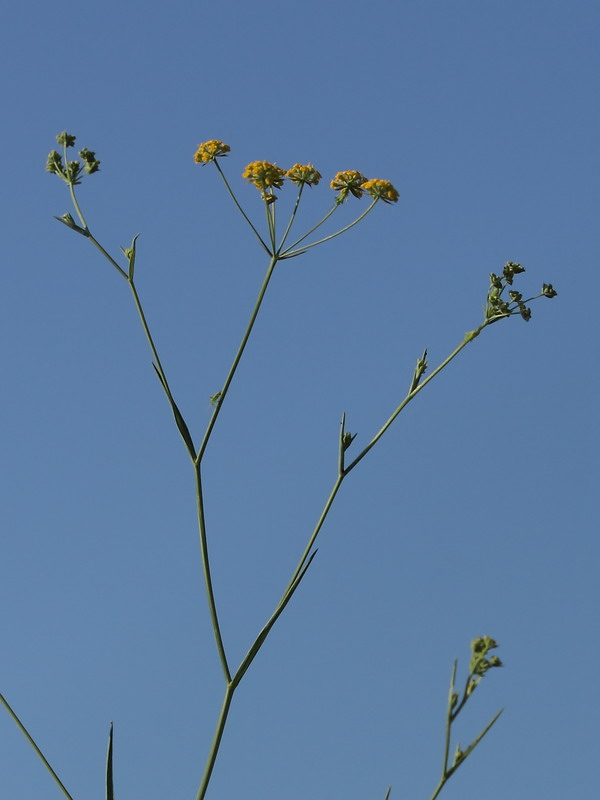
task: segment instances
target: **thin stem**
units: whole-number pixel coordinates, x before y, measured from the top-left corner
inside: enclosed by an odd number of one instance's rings
[[[271,196],[275,198],[274,193],[263,194],[263,201],[264,201],[267,219],[267,224],[271,246],[271,252],[276,253],[276,227],[275,222],[276,208],[275,204],[276,200],[269,201],[265,199]]]
[[[30,744],[65,796],[69,800],[73,800],[73,798],[47,760],[40,749],[6,699],[0,693],[0,700],[10,715],[22,732]]]
[[[66,180],[73,205],[83,228],[87,232],[87,236],[94,245],[125,279],[128,279],[128,275],[114,259],[110,255],[95,238],[91,233],[88,225],[79,205],[76,195],[74,186],[70,181]],[[65,147],[65,161],[67,160],[66,149]]]
[[[258,239],[262,246],[269,255],[272,255],[272,253],[255,227],[241,206],[229,184],[217,160],[215,158],[214,163],[224,182],[227,190],[234,202],[236,206]]]
[[[75,195],[74,186],[71,180],[67,177],[68,171],[68,153],[66,144],[63,144],[63,151],[65,171],[63,176],[69,188],[70,195],[75,209],[84,229],[89,230],[87,223],[82,213]]]
[[[451,730],[454,717],[452,712],[457,668],[457,662],[455,659],[452,671],[447,705],[444,746],[444,753],[441,777],[430,799],[431,800],[436,800],[442,789],[452,773],[448,768],[448,763],[451,740]]]
[[[212,774],[226,723],[235,688],[232,684],[228,684],[225,691],[225,695],[212,742],[204,773],[201,781],[196,800],[204,800]]]
[[[430,800],[436,800],[444,786],[448,778],[447,776],[443,776],[440,780],[433,793],[431,796]]]
[[[257,655],[277,620],[281,615],[309,568],[318,551],[314,550],[311,554],[287,592],[283,596],[269,619],[253,642],[246,655],[238,667],[232,680],[232,684],[237,687],[256,656]]]
[[[195,467],[197,510],[203,568],[206,592],[214,636],[226,684],[231,684],[231,675],[226,655],[218,618],[211,574],[204,508],[201,472],[201,463],[196,463]]]
[[[176,404],[147,322],[143,308],[132,276],[123,270],[91,233],[78,203],[72,182],[67,182],[76,212],[91,241],[104,256],[128,282],[141,323],[154,360],[154,365],[173,412],[178,428],[191,459],[195,460],[196,453],[188,427]]]
[[[188,426],[175,401],[150,330],[146,318],[134,281],[127,276],[128,283],[130,287],[136,308],[149,346],[154,360],[153,363],[164,391],[171,406],[175,421],[187,451],[193,463],[195,464],[196,450]]]
[[[329,496],[290,581],[283,594],[272,617],[252,646],[249,652],[253,653],[252,658],[261,647],[276,620],[298,584],[298,579],[303,575],[303,571],[311,557],[311,552],[344,479],[375,445],[402,410],[418,392],[448,365],[465,346],[477,336],[490,323],[486,320],[480,327],[465,336],[462,343],[434,370],[428,378],[411,391],[380,430],[354,461],[347,467],[343,468],[343,453],[338,452],[338,474]],[[340,451],[342,446],[345,422],[344,414],[340,434]],[[238,679],[239,669],[234,677],[234,681]]]
[[[302,182],[299,187],[299,188],[294,207],[291,214],[288,224],[276,252],[280,253],[290,232],[297,213],[298,208],[305,184]]]
[[[373,208],[379,199],[375,198],[364,212],[351,223],[338,231],[330,235],[308,245],[301,247],[299,251],[294,251],[293,249],[297,243],[288,248],[282,253],[282,257],[288,258],[294,255],[306,252],[309,249],[313,247],[335,238],[353,227],[361,221]]]
[[[338,475],[316,525],[309,539],[306,547],[287,587],[282,596],[282,600],[288,595],[307,560],[322,527],[345,477],[344,473]]]
[[[345,415],[345,411],[342,415],[340,428],[340,432],[338,452],[338,475],[344,475],[344,460],[345,462],[344,456],[345,450],[344,445],[345,423],[346,413]]]
[[[133,271],[125,272],[95,238],[91,233],[76,197],[73,184],[67,181],[73,204],[82,225],[87,232],[87,236],[105,257],[128,282],[143,329],[154,359],[153,363],[163,388],[168,399],[179,431],[191,459],[195,463],[196,452],[192,438],[187,425],[176,404],[145,316],[141,302],[133,278]]]
[[[243,354],[255,322],[275,267],[278,260],[277,255],[272,256],[247,327],[222,389],[221,389],[199,450],[194,463],[199,464],[202,459],[222,406]]]
[[[329,218],[339,206],[341,204],[336,201],[332,207],[319,222],[316,223],[310,230],[297,240],[293,244],[289,246],[286,252],[292,250],[309,236]]]
[[[457,660],[455,660],[453,667],[449,691],[447,708],[445,732],[444,755],[442,772],[442,776],[445,780],[447,774],[449,753],[451,740],[451,728],[453,720],[456,716],[453,712],[453,698],[454,694],[457,668]]]
[[[109,254],[89,231],[87,228],[88,232],[88,238],[93,244],[102,254],[117,270],[124,278],[128,280],[128,275],[113,258]]]
[[[142,304],[137,291],[134,281],[128,279],[128,281],[135,305],[149,346],[152,353],[153,358],[169,399],[173,398],[166,375],[146,319]]]
[[[466,336],[463,340],[447,358],[424,380],[411,391],[405,397],[386,422],[369,443],[354,460],[345,468],[345,474],[349,473],[365,456],[375,445],[394,421],[400,413],[417,394],[431,381],[486,327],[491,323],[488,319],[477,328],[477,329]]]
[[[458,716],[460,712],[465,705],[470,696],[468,692],[471,681],[473,677],[474,677],[472,673],[469,673],[466,679],[462,698],[456,707],[451,714],[451,721],[453,722]]]

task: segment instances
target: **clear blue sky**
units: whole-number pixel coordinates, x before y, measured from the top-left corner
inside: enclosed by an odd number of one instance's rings
[[[224,167],[253,218],[263,221],[258,193],[239,177],[248,161],[313,162],[326,178],[347,168],[392,181],[402,194],[397,206],[382,206],[345,237],[281,265],[206,459],[207,508],[217,593],[232,661],[239,659],[278,599],[335,477],[338,422],[344,409],[357,446],[365,444],[405,393],[417,355],[427,346],[432,368],[480,321],[489,273],[511,260],[524,263],[523,292],[553,282],[560,297],[534,303],[529,324],[513,318],[490,328],[416,401],[347,481],[325,529],[313,567],[236,696],[209,798],[382,800],[389,783],[395,800],[429,798],[440,769],[443,714],[452,659],[466,666],[470,639],[484,633],[498,639],[506,668],[488,676],[457,730],[463,747],[501,705],[506,715],[445,790],[444,800],[591,797],[597,790],[599,636],[598,453],[599,68],[600,8],[593,0],[333,2],[81,2],[65,6],[23,0],[4,9],[1,41],[3,104],[1,355],[3,378],[0,584],[1,686],[77,800],[102,798],[107,725],[114,719],[118,800],[194,799],[221,696],[221,679],[202,592],[192,476],[159,385],[125,284],[85,241],[51,219],[70,210],[66,188],[43,168],[57,132],[67,129],[102,159],[101,172],[83,184],[79,195],[93,231],[115,253],[139,231],[137,284],[176,394],[196,433],[204,428],[262,279],[266,261],[210,168],[191,161],[198,142],[220,137],[233,149]],[[15,800],[62,798],[8,715],[0,715],[0,795]],[[306,222],[328,207],[331,193],[324,181],[304,202]]]

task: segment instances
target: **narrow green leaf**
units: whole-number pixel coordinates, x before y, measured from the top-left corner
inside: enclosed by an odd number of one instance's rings
[[[66,788],[28,731],[16,713],[2,694],[0,694],[0,703],[4,706],[27,740],[58,786],[67,800],[74,800]]]
[[[462,753],[460,759],[448,770],[447,777],[450,777],[456,770],[466,759],[485,736],[503,713],[504,709],[501,709],[476,738]]]
[[[241,680],[265,641],[275,623],[284,610],[296,590],[311,564],[318,550],[314,550],[304,567],[295,580],[268,621],[259,633],[250,649],[240,665],[233,678],[232,685],[237,686]]]
[[[64,224],[71,229],[77,232],[87,238],[90,236],[89,230],[83,228],[76,224],[71,214],[67,213],[60,217],[54,216],[56,220]]]
[[[192,438],[186,423],[177,406],[172,398],[170,398],[173,412],[176,423],[182,437],[192,457],[195,457],[196,453],[195,446]]]
[[[106,768],[106,800],[114,800],[113,773],[113,724],[111,721],[109,735]]]
[[[384,800],[389,800],[389,799],[391,795],[391,791],[392,787],[390,786],[388,789],[385,797]]]
[[[187,425],[172,396],[157,366],[153,362],[153,366],[170,403],[175,421],[181,435],[186,445],[191,456],[195,457],[196,453],[195,446]]]
[[[502,714],[504,709],[501,709],[493,718],[483,730],[476,738],[467,748],[464,752],[463,759],[467,757],[474,749],[489,731]]]

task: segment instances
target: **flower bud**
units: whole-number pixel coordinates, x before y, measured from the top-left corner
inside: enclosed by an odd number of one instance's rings
[[[46,170],[52,173],[59,174],[63,173],[62,156],[55,150],[53,150],[48,154],[46,166]]]
[[[56,136],[57,142],[61,145],[65,147],[69,147],[74,146],[76,140],[76,136],[70,135],[65,131]]]

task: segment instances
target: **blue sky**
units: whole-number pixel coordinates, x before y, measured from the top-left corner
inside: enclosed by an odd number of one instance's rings
[[[344,410],[357,447],[365,445],[405,394],[416,359],[426,346],[433,369],[481,319],[489,274],[511,259],[527,266],[519,284],[527,295],[551,281],[560,296],[534,303],[529,324],[515,318],[492,326],[419,396],[347,481],[321,536],[319,555],[238,692],[208,798],[379,798],[392,783],[392,798],[429,798],[440,771],[444,707],[452,660],[467,666],[469,641],[482,633],[497,638],[506,668],[489,674],[459,721],[457,735],[464,747],[500,706],[507,710],[489,737],[444,789],[444,799],[591,796],[596,784],[598,685],[598,329],[595,294],[598,260],[598,88],[600,12],[595,2],[328,2],[109,2],[60,7],[24,0],[3,12],[1,77],[4,99],[2,209],[4,236],[0,323],[3,372],[0,603],[3,646],[0,689],[20,714],[76,800],[101,798],[107,727],[114,720],[117,797],[194,799],[221,698],[222,682],[202,592],[192,475],[163,397],[125,284],[85,241],[51,219],[71,209],[66,188],[43,168],[57,132],[67,129],[102,159],[101,171],[84,182],[79,197],[95,235],[114,254],[139,231],[137,284],[178,401],[197,435],[204,428],[262,281],[266,260],[226,195],[215,170],[192,164],[197,143],[219,137],[232,147],[223,167],[252,218],[263,223],[258,193],[240,179],[248,161],[313,162],[326,179],[303,200],[301,225],[319,217],[331,201],[328,178],[345,168],[392,181],[401,193],[397,206],[379,206],[355,230],[299,258],[281,263],[206,457],[207,514],[218,603],[232,661],[239,660],[277,602],[335,478],[338,423]],[[1,793],[13,800],[62,798],[9,717],[1,714]],[[348,220],[364,199],[340,210]]]

